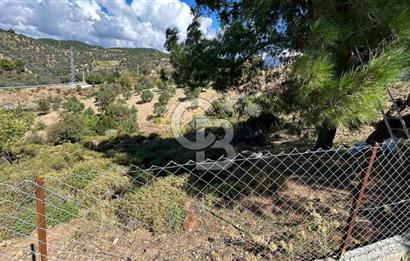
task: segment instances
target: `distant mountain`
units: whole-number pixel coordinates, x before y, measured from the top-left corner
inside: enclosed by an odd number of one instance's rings
[[[81,81],[83,72],[86,74],[97,71],[102,72],[108,72],[128,70],[132,73],[146,74],[155,72],[164,65],[168,64],[168,55],[155,49],[145,48],[105,48],[88,44],[80,41],[61,41],[47,38],[41,39],[35,39],[24,35],[18,34],[13,31],[0,29],[0,86],[32,85],[37,84],[59,83],[68,81],[70,70],[70,48],[73,48],[74,59],[76,71],[76,79]],[[14,68],[12,64],[19,64],[18,70]],[[21,70],[21,62],[25,67]]]

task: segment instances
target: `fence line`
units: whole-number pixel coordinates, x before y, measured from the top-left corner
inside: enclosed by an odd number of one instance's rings
[[[139,258],[152,259],[173,259],[182,256],[188,259],[203,260],[243,258],[269,260],[312,260],[325,257],[343,257],[346,251],[370,244],[388,238],[399,237],[409,240],[410,234],[410,141],[402,141],[358,148],[336,148],[331,150],[307,151],[293,151],[281,154],[244,152],[231,159],[222,158],[199,163],[192,161],[182,164],[171,162],[162,167],[156,165],[146,170],[133,165],[120,175],[112,175],[113,168],[104,173],[94,172],[44,176],[45,184],[30,180],[0,183],[0,242],[4,242],[0,256],[6,260],[20,259],[31,254],[30,245],[38,241],[36,230],[47,233],[47,249],[35,254],[43,260],[135,260]],[[45,216],[47,227],[44,231],[41,226],[41,208],[35,208],[36,199],[38,203],[45,202]],[[44,200],[36,192],[43,191],[45,195]],[[230,163],[228,167],[224,164],[227,159]]]

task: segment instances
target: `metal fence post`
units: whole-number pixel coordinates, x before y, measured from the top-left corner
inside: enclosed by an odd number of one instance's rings
[[[34,244],[30,244],[30,248],[32,259],[32,261],[36,261],[35,244],[34,246]]]
[[[379,147],[377,143],[372,146],[371,155],[366,168],[361,175],[361,180],[358,186],[358,192],[355,197],[353,203],[348,220],[347,219],[347,224],[345,228],[345,233],[343,236],[342,241],[339,252],[339,260],[343,256],[350,244],[351,239],[351,235],[356,222],[356,217],[357,217],[368,182],[369,177],[372,171],[373,165],[376,157],[377,151]]]
[[[36,199],[37,225],[38,239],[40,258],[41,261],[47,261],[47,249],[46,226],[46,216],[45,201],[44,182],[44,178],[36,178],[36,182],[37,186],[35,193]]]

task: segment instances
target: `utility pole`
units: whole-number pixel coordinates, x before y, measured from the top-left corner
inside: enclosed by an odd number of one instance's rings
[[[75,71],[74,58],[74,54],[73,47],[71,47],[70,50],[70,80],[69,78],[70,84],[74,84],[75,80]]]

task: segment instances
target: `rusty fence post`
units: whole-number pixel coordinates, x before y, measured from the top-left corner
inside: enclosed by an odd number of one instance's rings
[[[36,200],[37,225],[38,239],[38,248],[40,255],[40,260],[43,261],[47,261],[47,248],[46,225],[46,214],[45,201],[44,182],[44,178],[36,178],[36,183],[37,187],[35,192]]]
[[[377,143],[372,146],[370,158],[367,165],[366,169],[362,172],[361,176],[361,180],[358,186],[358,192],[355,197],[353,203],[348,220],[347,219],[347,224],[345,228],[345,233],[343,236],[342,241],[339,252],[339,259],[341,258],[348,248],[350,244],[352,232],[356,222],[356,220],[364,195],[373,166],[376,156],[379,147]]]

